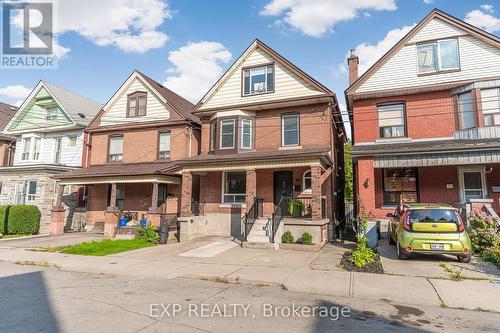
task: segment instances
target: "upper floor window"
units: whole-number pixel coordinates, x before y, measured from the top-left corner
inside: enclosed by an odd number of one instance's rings
[[[234,118],[229,120],[223,120],[220,122],[221,126],[220,133],[220,148],[223,149],[227,149],[234,148],[235,136],[235,122]]]
[[[62,137],[56,137],[58,138],[54,138],[54,159],[53,161],[55,165],[60,164],[61,158],[62,141]]]
[[[109,153],[108,160],[111,161],[122,161],[123,157],[123,136],[113,136],[109,138]]]
[[[23,138],[22,143],[22,149],[21,160],[31,160],[38,161],[40,158],[41,142],[41,138],[35,137],[26,137],[28,138]]]
[[[58,111],[59,111],[58,107],[49,107],[51,108],[46,108],[45,120],[49,121],[56,120],[57,120],[58,116]]]
[[[459,63],[458,39],[448,39],[446,40],[441,40],[417,45],[418,69],[418,73],[426,73],[450,70],[459,69]]]
[[[68,138],[68,147],[75,147],[76,145],[77,139],[77,135],[69,135]]]
[[[458,96],[458,119],[460,129],[466,129],[475,127],[475,119],[473,98],[471,91],[466,93],[460,94]]]
[[[242,119],[241,124],[241,148],[245,148],[250,149],[252,148],[252,120],[248,119]]]
[[[286,114],[282,116],[282,146],[292,146],[300,144],[300,114]]]
[[[495,126],[500,125],[500,88],[494,88],[492,89],[481,89],[481,101],[482,111],[484,118],[484,126]]]
[[[127,117],[133,117],[144,116],[146,115],[147,93],[143,92],[137,92],[128,96],[127,111]]]
[[[158,158],[161,159],[169,159],[170,157],[170,139],[171,137],[170,132],[163,132],[159,133],[159,151]]]
[[[399,104],[381,105],[377,107],[379,123],[379,130],[381,138],[388,138],[405,137],[405,120],[404,103],[397,103]]]
[[[216,133],[217,125],[217,121],[215,120],[210,123],[210,151],[214,151],[216,148],[216,137],[217,137]]]
[[[268,66],[263,66],[245,69],[243,71],[243,95],[251,95],[265,93],[274,91],[274,86],[275,76],[274,65],[266,65]]]

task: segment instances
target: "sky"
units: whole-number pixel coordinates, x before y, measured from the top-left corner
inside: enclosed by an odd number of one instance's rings
[[[54,0],[57,43],[55,51],[59,58],[57,69],[0,69],[0,101],[19,106],[39,80],[45,80],[99,102],[106,103],[133,71],[137,69],[193,102],[197,102],[212,85],[254,40],[258,38],[337,94],[342,110],[345,110],[344,91],[348,87],[347,78],[346,56],[352,48],[360,58],[360,75],[367,69],[435,7],[499,36],[500,30],[500,0],[358,0],[164,0]]]

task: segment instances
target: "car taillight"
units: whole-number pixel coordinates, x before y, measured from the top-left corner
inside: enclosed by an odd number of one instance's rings
[[[457,221],[458,221],[457,223],[458,231],[463,232],[465,229],[464,223],[461,217],[458,213],[455,213],[457,217]]]
[[[411,227],[409,222],[410,218],[410,214],[408,211],[403,217],[403,226],[404,230],[409,231],[411,231]]]

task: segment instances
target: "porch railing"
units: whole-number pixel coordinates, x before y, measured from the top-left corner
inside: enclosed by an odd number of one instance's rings
[[[244,218],[244,238],[246,242],[251,229],[258,218],[263,216],[263,198],[254,197],[254,202],[248,211],[245,213]]]
[[[203,216],[205,213],[205,202],[193,201],[192,202],[191,206],[192,210],[192,214],[195,216]]]
[[[288,204],[287,198],[282,197],[277,205],[275,210],[272,215],[271,222],[271,243],[275,243],[275,237],[280,224],[283,219],[284,215],[284,211],[288,209],[287,202]]]
[[[291,218],[312,219],[311,198],[294,197],[282,197],[281,201],[282,209],[281,213],[284,218]]]
[[[177,214],[161,214],[160,217],[160,225],[167,225],[170,232],[171,231],[175,231],[177,232],[179,227],[178,223]]]

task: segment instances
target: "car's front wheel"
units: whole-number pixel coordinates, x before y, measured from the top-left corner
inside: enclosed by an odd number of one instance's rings
[[[469,263],[471,260],[471,254],[470,251],[467,255],[463,256],[464,255],[458,256],[457,257],[458,261],[464,263]]]
[[[406,260],[408,259],[408,255],[400,246],[399,241],[396,241],[397,249],[398,259],[402,260]]]

